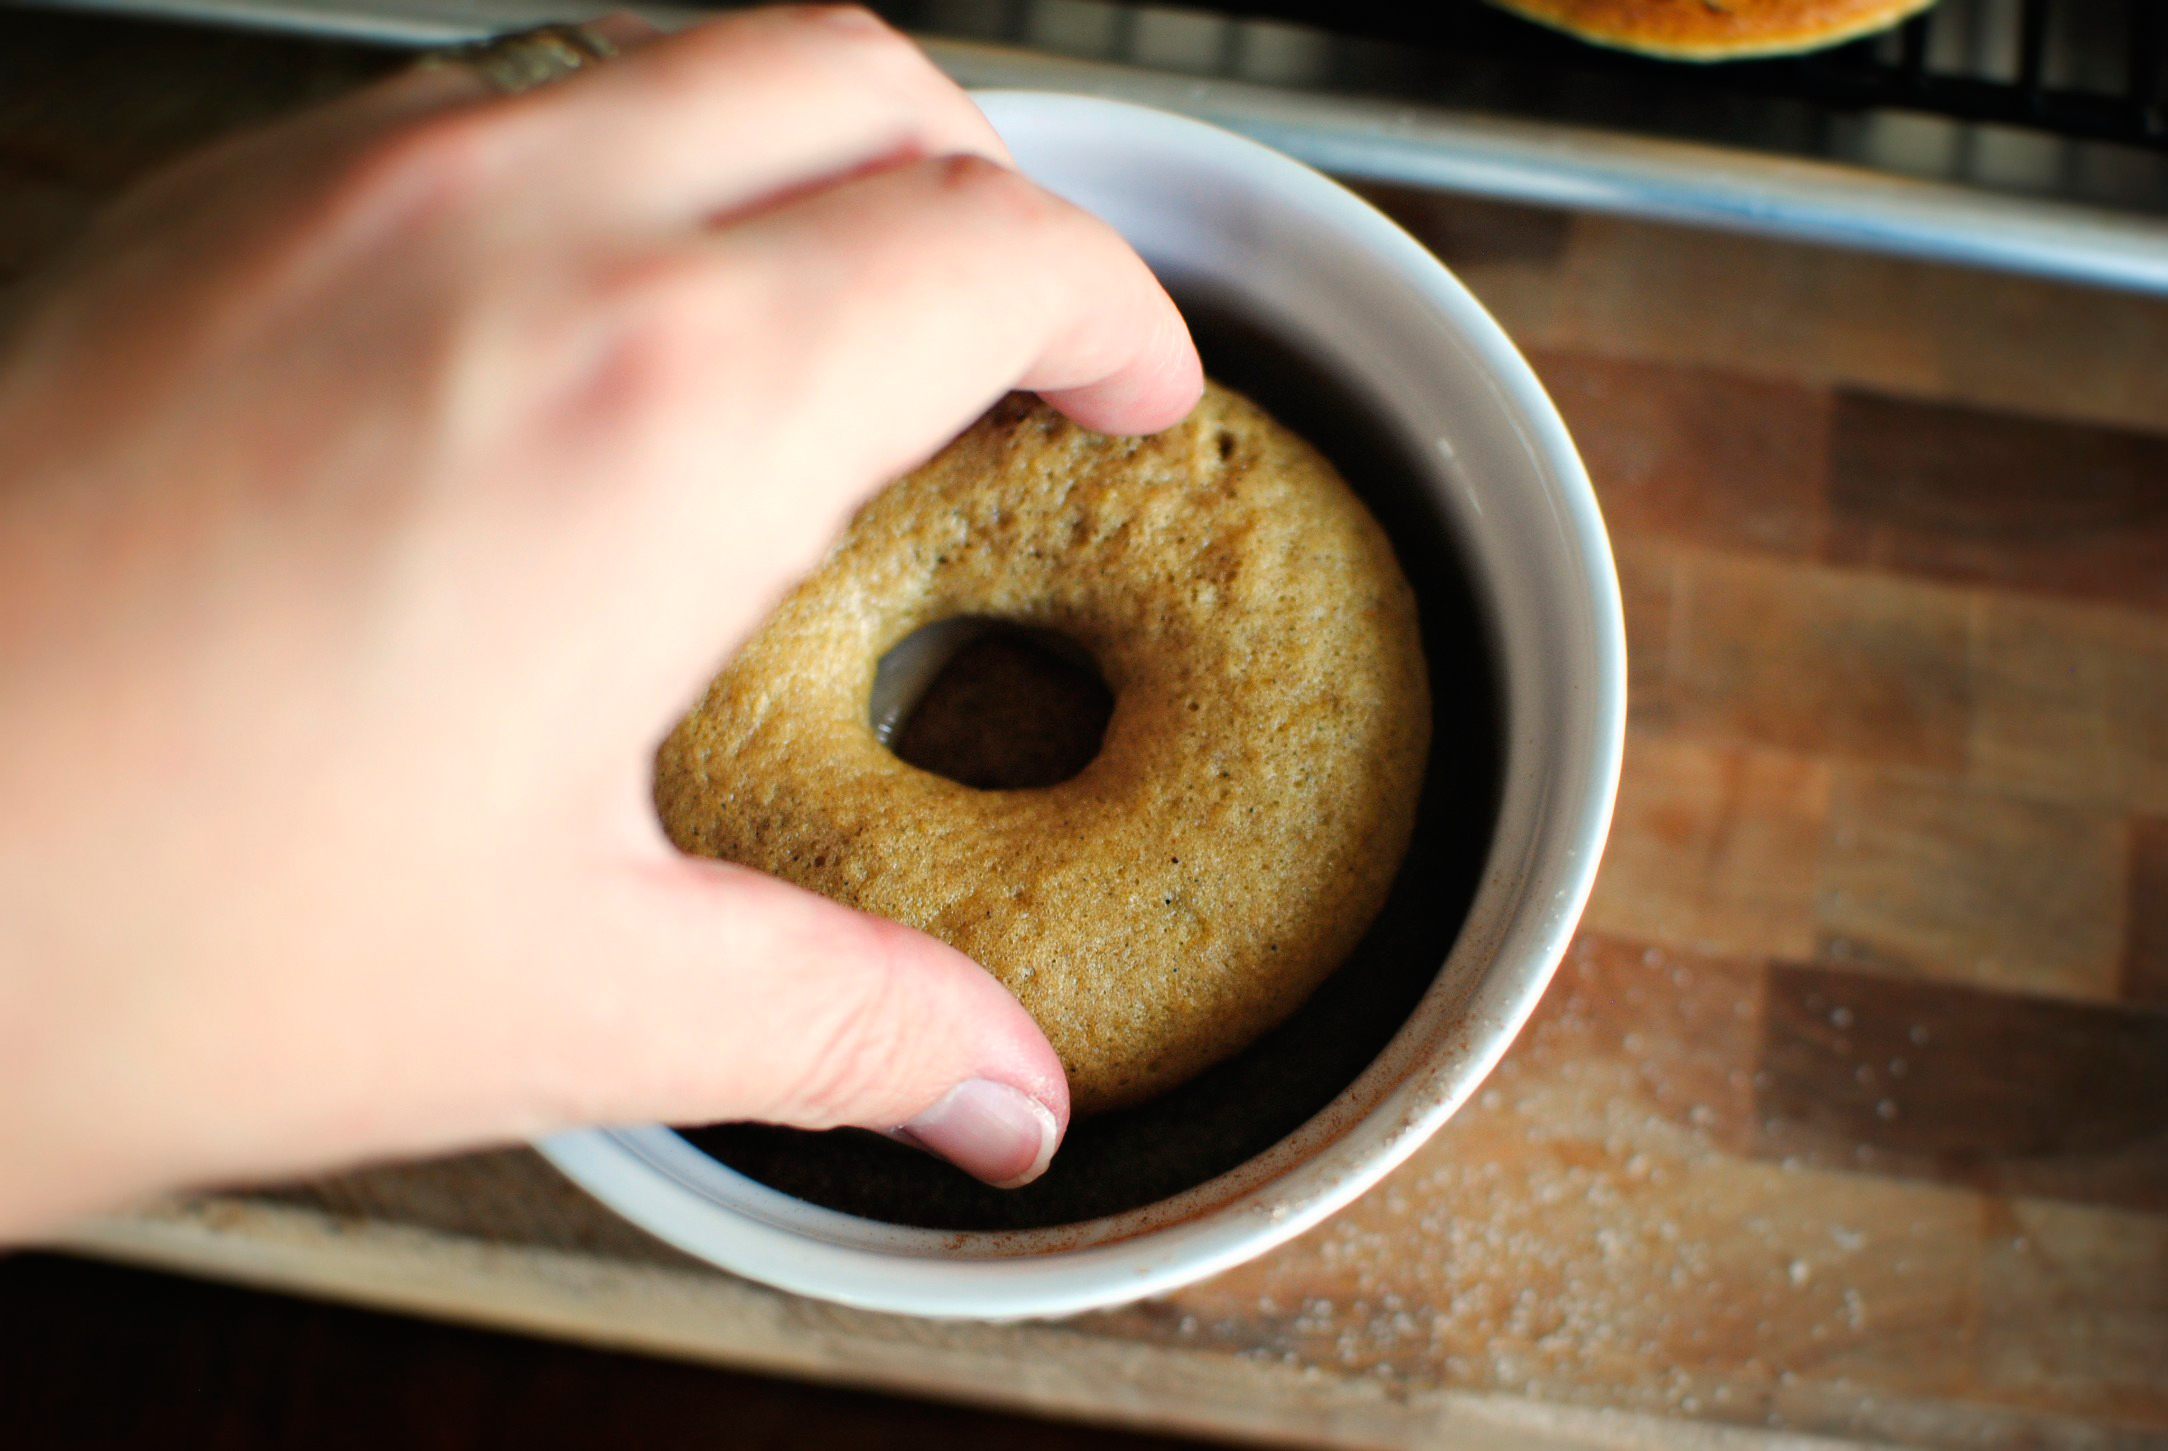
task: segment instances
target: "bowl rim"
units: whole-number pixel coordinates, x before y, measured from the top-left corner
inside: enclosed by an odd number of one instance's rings
[[[954,1232],[885,1224],[802,1202],[721,1165],[662,1125],[569,1130],[535,1144],[560,1171],[629,1220],[696,1257],[783,1289],[866,1309],[934,1316],[1003,1319],[1063,1315],[1160,1294],[1234,1266],[1295,1237],[1354,1200],[1409,1157],[1477,1090],[1527,1021],[1566,950],[1590,891],[1615,800],[1625,732],[1625,640],[1617,575],[1597,501],[1570,435],[1532,369],[1486,310],[1433,254],[1362,198],[1284,154],[1206,123],[1122,101],[1060,93],[1003,90],[972,93],[997,126],[1056,121],[1100,135],[1148,133],[1161,148],[1187,147],[1268,183],[1417,291],[1489,376],[1495,398],[1552,495],[1551,514],[1580,573],[1557,586],[1587,611],[1590,689],[1569,703],[1588,715],[1581,799],[1561,804],[1553,785],[1514,770],[1517,683],[1511,658],[1502,658],[1507,757],[1498,819],[1468,923],[1478,924],[1487,902],[1507,893],[1500,936],[1536,910],[1534,937],[1501,972],[1501,953],[1463,928],[1433,984],[1380,1057],[1311,1122],[1237,1169],[1155,1204],[1075,1225],[1012,1232]],[[1544,870],[1508,860],[1515,792],[1538,814],[1522,855],[1535,853],[1544,834],[1581,844]],[[1446,989],[1450,969],[1467,955],[1489,952],[1457,1001]],[[1359,1096],[1367,1106],[1345,1123],[1326,1124],[1339,1106]],[[1436,1046],[1447,1017],[1464,1028],[1445,1052]],[[1398,1062],[1420,1030],[1431,1035],[1414,1061]],[[1531,909],[1536,876],[1552,895]]]

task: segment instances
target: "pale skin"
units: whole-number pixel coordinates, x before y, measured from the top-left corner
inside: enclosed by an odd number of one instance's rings
[[[1016,176],[984,118],[913,47],[861,11],[762,11],[665,38],[612,19],[624,57],[522,97],[495,97],[465,69],[421,69],[191,159],[120,202],[0,341],[0,1241],[162,1191],[510,1141],[574,1124],[735,1119],[896,1129],[997,1184],[1041,1171],[1069,1118],[1061,1065],[1017,1002],[976,965],[930,938],[666,844],[649,803],[651,752],[677,716],[858,504],[1013,388],[1036,389],[1088,427],[1146,433],[1180,420],[1200,393],[1199,361],[1167,296],[1114,233]]]

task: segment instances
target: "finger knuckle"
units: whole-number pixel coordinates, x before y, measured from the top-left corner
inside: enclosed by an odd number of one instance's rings
[[[1006,230],[1030,234],[1047,231],[1058,223],[1059,207],[1051,196],[1014,171],[979,155],[962,154],[938,159],[932,163],[932,184],[943,206],[965,209],[982,224],[990,223]]]
[[[916,1035],[911,1028],[917,1017],[907,975],[898,964],[903,928],[870,919],[852,929],[858,936],[848,947],[849,954],[863,965],[848,989],[832,994],[822,1021],[809,1025],[808,1052],[790,1094],[793,1119],[806,1127],[835,1127],[860,1119],[864,1104],[883,1097],[905,1070]]]
[[[591,286],[590,307],[561,347],[573,354],[572,396],[560,401],[561,416],[567,419],[620,425],[666,412],[693,390],[710,370],[702,343],[706,331],[697,323],[708,279],[695,263],[681,256],[622,258],[602,267]]]
[[[680,332],[684,316],[706,276],[697,254],[673,252],[642,252],[598,261],[591,286],[594,306],[601,318],[632,333],[673,336]]]
[[[688,84],[710,83],[717,68],[751,66],[781,70],[808,83],[845,84],[864,80],[868,74],[906,69],[930,69],[930,63],[909,39],[868,10],[858,6],[803,6],[766,9],[734,22],[727,22],[690,34],[672,69]]]
[[[334,168],[331,190],[333,216],[343,222],[396,228],[423,225],[474,198],[483,189],[499,148],[498,127],[485,109],[449,113],[401,126],[361,146],[343,167]]]
[[[831,108],[875,135],[886,134],[902,151],[929,129],[953,131],[980,121],[964,94],[938,70],[915,43],[865,8],[847,7],[768,7],[684,33],[642,60],[649,89],[690,105],[734,81],[786,99],[787,106]]]
[[[817,4],[786,7],[773,12],[780,23],[802,34],[831,39],[838,43],[856,43],[903,51],[916,50],[903,36],[867,6],[858,4]]]
[[[820,40],[831,53],[846,55],[859,67],[894,75],[900,73],[916,80],[936,73],[929,59],[916,43],[863,6],[822,7],[817,16]]]

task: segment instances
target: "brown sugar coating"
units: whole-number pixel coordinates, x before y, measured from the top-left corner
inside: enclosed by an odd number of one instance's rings
[[[1929,7],[1934,0],[1492,0],[1501,7],[1593,42],[1672,59],[1710,61],[1796,53],[1838,44],[1886,28]]]
[[[1214,385],[1184,423],[1142,440],[1097,436],[1022,395],[1005,400],[943,453],[866,504],[823,564],[785,599],[658,752],[655,796],[666,831],[682,850],[754,866],[858,908],[929,931],[974,958],[1017,995],[1061,1055],[1079,1114],[1137,1104],[1235,1052],[1290,1014],[1354,947],[1381,906],[1409,841],[1428,750],[1430,707],[1414,597],[1380,528],[1322,456],[1240,396]],[[906,764],[870,728],[869,693],[882,655],[923,626],[965,615],[1055,632],[1086,650],[1115,698],[1099,753],[1071,779],[1030,790],[980,790]]]

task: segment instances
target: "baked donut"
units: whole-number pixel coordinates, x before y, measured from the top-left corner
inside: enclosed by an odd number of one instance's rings
[[[1889,27],[1931,6],[1934,0],[1492,0],[1504,9],[1595,43],[1670,59],[1714,61],[1797,53],[1839,44]]]
[[[1025,395],[1008,398],[938,456],[867,503],[816,571],[788,595],[659,750],[654,795],[667,834],[684,851],[758,867],[854,907],[926,930],[974,958],[1021,999],[1061,1056],[1078,1114],[1137,1104],[1233,1053],[1288,1016],[1350,952],[1382,905],[1411,835],[1428,748],[1430,707],[1414,597],[1382,530],[1321,455],[1242,397],[1215,385],[1185,422],[1146,439],[1097,436]],[[1089,654],[1114,698],[1099,751],[1073,778],[1031,790],[980,790],[904,763],[879,738],[868,714],[878,661],[924,626],[970,616],[1056,633]]]

